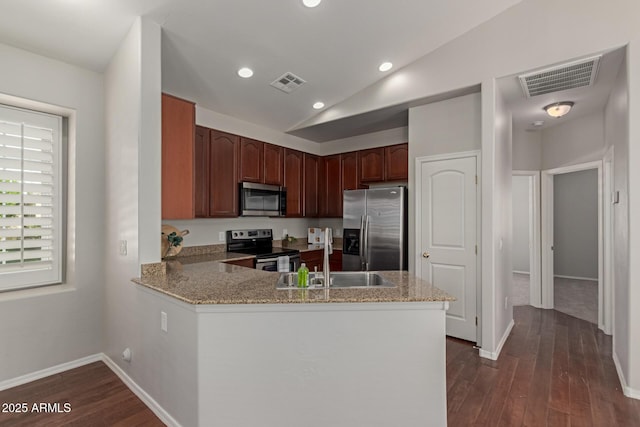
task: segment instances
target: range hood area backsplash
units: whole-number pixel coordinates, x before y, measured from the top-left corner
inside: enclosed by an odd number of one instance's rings
[[[220,244],[225,243],[224,233],[228,230],[239,229],[272,228],[274,240],[280,240],[286,233],[306,242],[307,236],[307,228],[312,227],[331,227],[334,231],[334,237],[342,237],[342,218],[279,218],[257,217],[237,217],[239,218],[219,219],[169,220],[163,220],[162,223],[174,226],[181,230],[186,229],[190,230],[190,234],[184,238],[183,246],[196,246]],[[335,232],[340,229],[340,233]]]

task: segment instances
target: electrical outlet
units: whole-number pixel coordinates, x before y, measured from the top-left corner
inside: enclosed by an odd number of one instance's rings
[[[288,231],[287,229],[283,229],[282,236],[283,234],[283,237],[288,235]]]
[[[119,254],[122,256],[126,256],[127,254],[127,240],[120,240],[119,243]]]
[[[225,233],[226,232],[219,232],[219,240],[220,242],[224,242],[226,240]]]
[[[507,309],[508,307],[508,297],[509,296],[505,297],[504,308]]]
[[[161,314],[161,330],[166,333],[167,331],[168,333],[168,324],[167,313],[162,311]]]

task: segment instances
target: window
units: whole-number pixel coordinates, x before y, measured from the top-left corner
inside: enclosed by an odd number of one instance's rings
[[[0,105],[0,291],[60,283],[62,276],[62,216],[61,143],[62,117]]]

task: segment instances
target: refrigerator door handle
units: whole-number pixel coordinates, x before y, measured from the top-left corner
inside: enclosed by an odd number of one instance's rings
[[[364,243],[365,245],[364,238],[364,229],[365,217],[361,216],[360,230],[359,237],[359,250],[360,266],[361,270],[364,265]]]
[[[365,214],[364,225],[364,266],[365,272],[369,270],[368,250],[369,242],[369,216]]]

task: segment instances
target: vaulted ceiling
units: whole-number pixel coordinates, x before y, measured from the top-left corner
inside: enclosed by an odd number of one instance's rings
[[[397,0],[323,0],[316,8],[307,8],[298,0],[47,0],[3,0],[0,18],[0,42],[28,50],[100,72],[105,69],[136,16],[148,15],[162,26],[162,83],[164,91],[189,99],[206,108],[283,132],[294,128],[319,112],[311,107],[317,100],[329,108],[502,12],[521,0]],[[289,95],[268,85],[286,72],[292,72],[307,82]],[[237,69],[249,66],[254,72],[253,78],[245,79],[238,76]],[[391,71],[381,72],[377,68],[384,60],[394,63]]]

